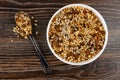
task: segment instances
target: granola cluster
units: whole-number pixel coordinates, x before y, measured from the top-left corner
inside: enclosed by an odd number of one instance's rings
[[[104,29],[102,24],[97,16],[90,10],[89,9],[77,6],[72,6],[74,7],[69,7],[64,9],[57,14],[52,20],[48,34],[49,36],[49,41],[55,53],[61,57],[62,58],[68,61],[76,63],[79,62],[91,59],[93,57],[101,50],[104,44],[105,39],[105,35],[106,33]]]
[[[32,34],[32,29],[31,20],[28,15],[28,14],[23,11],[20,11],[16,13],[15,18],[15,19],[17,26],[16,25],[13,29],[13,31],[17,33],[23,37],[27,39],[30,34]]]

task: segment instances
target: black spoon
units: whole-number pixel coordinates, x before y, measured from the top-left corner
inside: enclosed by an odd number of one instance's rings
[[[34,38],[34,36],[32,34],[28,34],[28,37],[31,41],[37,53],[39,58],[45,74],[52,74],[54,72],[52,70],[45,59],[40,49],[38,46]],[[25,16],[23,18],[27,18],[27,20],[30,24],[24,24],[24,25],[27,25],[30,26],[32,28],[32,25],[31,25],[31,20],[28,14],[26,12],[22,11],[17,12],[15,16],[16,24],[17,24],[17,26],[19,26],[21,28],[22,28],[21,25],[23,25],[23,24],[17,21],[20,21],[20,18],[21,16]],[[22,19],[22,18],[21,18]],[[31,29],[32,30],[32,29]],[[32,31],[31,31],[32,32]],[[29,32],[28,33],[29,33]]]

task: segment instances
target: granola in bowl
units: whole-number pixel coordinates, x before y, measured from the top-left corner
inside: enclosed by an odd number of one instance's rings
[[[87,61],[93,58],[100,53],[101,50],[105,47],[106,35],[107,33],[103,23],[102,23],[100,19],[92,10],[85,7],[84,6],[86,5],[81,6],[77,5],[73,5],[64,8],[59,11],[52,18],[49,24],[49,28],[47,32],[47,37],[48,41],[53,53],[58,56],[60,60],[68,62],[68,64],[75,63],[75,64]]]

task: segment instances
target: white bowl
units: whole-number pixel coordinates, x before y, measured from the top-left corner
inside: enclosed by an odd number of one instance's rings
[[[60,60],[65,63],[72,65],[84,65],[92,62],[98,58],[103,52],[107,44],[108,38],[108,31],[106,23],[104,19],[100,13],[98,11],[91,7],[87,5],[83,4],[71,4],[66,6],[65,6],[61,8],[57,11],[56,11],[52,17],[51,18],[48,24],[47,29],[46,35],[47,39],[47,42],[50,49],[55,56]],[[61,11],[66,8],[68,7],[72,7],[73,6],[78,6],[89,9],[90,10],[95,14],[96,14],[96,15],[100,20],[106,32],[105,36],[105,40],[102,50],[92,58],[88,60],[82,62],[76,63],[70,62],[65,60],[57,55],[52,48],[49,42],[48,34],[50,26],[52,20],[55,16],[56,15]]]

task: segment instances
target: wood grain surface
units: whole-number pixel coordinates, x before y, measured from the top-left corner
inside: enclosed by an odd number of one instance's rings
[[[45,0],[0,0],[0,80],[8,79],[9,80],[19,79],[30,80],[120,80],[120,0]],[[47,44],[46,39],[46,30],[48,22],[53,14],[60,8],[66,5],[73,3],[81,3],[86,4],[91,6],[97,10],[102,14],[105,19],[108,26],[109,31],[109,35],[108,44],[105,50],[101,56],[95,61],[87,65],[83,66],[74,66],[68,65],[62,62],[55,58],[53,54],[50,51]],[[40,63],[35,50],[33,46],[30,41],[22,38],[17,38],[15,33],[11,30],[15,25],[14,16],[16,12],[21,10],[25,10],[24,11],[28,12],[28,14],[34,16],[34,18],[38,20],[38,26],[34,28],[36,29],[34,30],[38,31],[38,35],[35,35],[35,38],[45,57],[48,62],[54,71],[55,73],[51,75],[44,75],[43,70]]]

